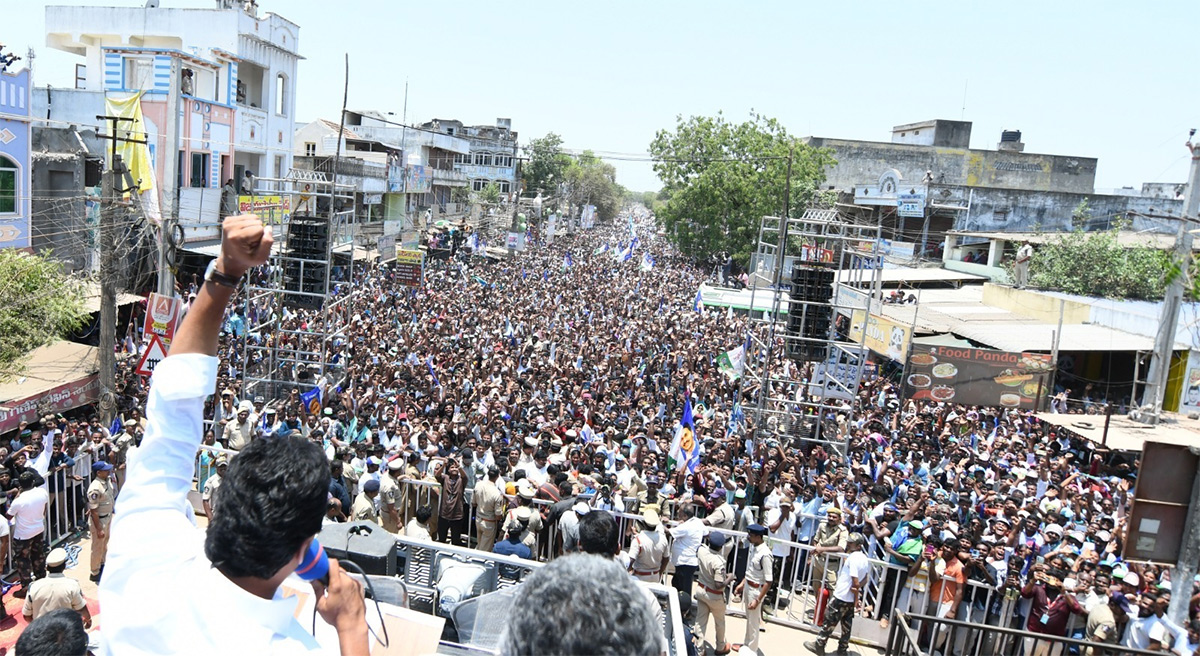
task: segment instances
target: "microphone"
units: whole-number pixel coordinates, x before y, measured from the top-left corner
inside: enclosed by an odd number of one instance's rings
[[[298,577],[306,581],[319,581],[324,585],[329,586],[329,564],[327,555],[315,536],[310,543],[306,552],[295,572]]]

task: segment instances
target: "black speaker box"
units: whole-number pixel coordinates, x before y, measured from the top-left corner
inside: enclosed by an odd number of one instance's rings
[[[327,524],[317,537],[329,557],[349,560],[360,566],[366,574],[392,576],[396,575],[396,542],[394,537],[377,524],[367,521]]]

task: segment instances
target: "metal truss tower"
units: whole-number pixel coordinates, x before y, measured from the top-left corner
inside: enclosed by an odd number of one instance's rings
[[[810,209],[797,218],[763,217],[756,246],[747,355],[740,396],[746,416],[753,419],[755,444],[773,439],[794,448],[817,442],[844,455],[867,353],[862,343],[869,314],[881,301],[881,226],[855,223],[840,217],[836,211]],[[851,332],[859,335],[855,341],[848,339]]]
[[[269,403],[297,388],[302,393],[324,381],[336,382],[344,378],[346,361],[331,361],[331,355],[351,323],[356,295],[354,234],[355,212],[354,185],[331,182],[325,173],[293,169],[283,178],[257,178],[251,211],[263,217],[275,233],[276,243],[266,264],[253,272],[246,283],[243,308],[249,333],[244,345],[242,398],[265,397]]]

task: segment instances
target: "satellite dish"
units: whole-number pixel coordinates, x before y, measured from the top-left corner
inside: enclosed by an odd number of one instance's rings
[[[155,9],[159,8],[159,0],[147,0],[145,7],[147,9]]]

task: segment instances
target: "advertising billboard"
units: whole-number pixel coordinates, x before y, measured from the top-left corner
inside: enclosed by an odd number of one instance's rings
[[[1034,409],[1039,393],[1045,395],[1049,390],[1049,374],[1053,367],[1049,355],[1023,352],[1009,352],[996,350],[925,345],[914,345],[909,357],[903,393],[908,398],[996,407]]]

